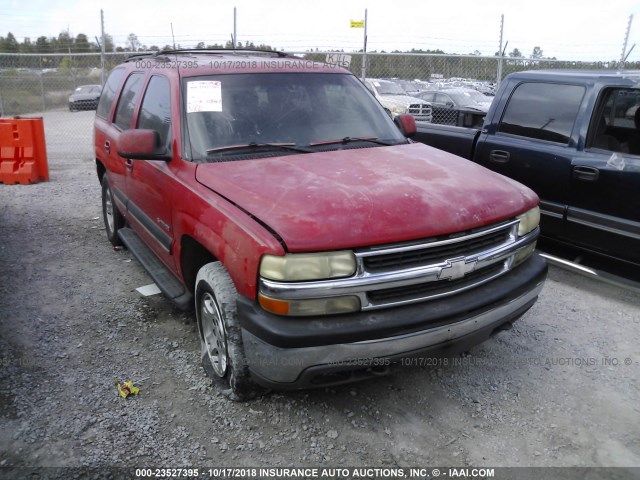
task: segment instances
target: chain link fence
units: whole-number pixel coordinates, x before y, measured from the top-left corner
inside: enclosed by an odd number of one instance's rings
[[[0,117],[8,117],[21,116],[26,117],[43,116],[48,158],[75,158],[89,160],[93,158],[92,133],[94,110],[83,110],[87,107],[94,108],[96,101],[89,105],[84,104],[76,108],[70,102],[70,96],[80,87],[86,85],[95,85],[97,91],[101,87],[103,70],[100,54],[47,55],[31,54],[27,55],[11,54],[0,54]],[[104,69],[106,73],[125,59],[125,54],[115,53],[105,56]]]
[[[368,53],[365,60],[362,53],[350,53],[351,60],[348,68],[359,77],[366,71],[367,84],[384,106],[387,98],[399,95],[412,96],[411,104],[423,112],[425,103],[432,108],[432,122],[452,125],[475,126],[480,125],[497,86],[498,79],[512,72],[524,70],[568,68],[577,69],[614,69],[622,67],[618,62],[580,62],[504,57],[488,57],[469,55],[447,55],[410,53]],[[91,156],[91,132],[94,110],[81,111],[86,108],[94,108],[94,102],[75,107],[68,99],[80,86],[101,85],[109,71],[124,60],[130,53],[107,53],[103,58],[99,53],[81,54],[0,54],[0,116],[44,116],[49,156],[74,155]],[[295,52],[297,56],[310,60],[325,61],[329,52]],[[625,64],[625,68],[640,68],[640,62]],[[61,141],[56,140],[61,136],[68,137]]]

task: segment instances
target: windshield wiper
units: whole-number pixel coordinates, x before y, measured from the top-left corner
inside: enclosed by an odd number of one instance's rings
[[[230,145],[212,148],[206,150],[206,154],[221,153],[229,151],[246,149],[269,148],[294,151],[304,153],[311,153],[311,150],[303,147],[299,147],[294,143],[260,143],[253,142],[246,144]]]
[[[310,143],[309,146],[315,146],[337,144],[347,144],[360,141],[369,142],[381,145],[388,146],[394,145],[395,144],[379,140],[377,137],[350,137],[348,136],[341,139],[337,139]]]

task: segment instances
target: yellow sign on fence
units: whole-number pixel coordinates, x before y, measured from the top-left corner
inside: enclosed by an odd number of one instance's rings
[[[351,19],[350,22],[350,27],[353,28],[364,28],[365,24],[364,20],[358,21]]]

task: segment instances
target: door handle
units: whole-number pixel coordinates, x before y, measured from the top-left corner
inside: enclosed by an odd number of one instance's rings
[[[599,171],[597,168],[585,166],[575,166],[573,169],[573,178],[584,181],[594,181],[598,180],[599,176]]]
[[[506,163],[509,161],[510,153],[506,151],[498,150],[492,150],[489,156],[489,160],[495,163]]]
[[[109,141],[105,141],[104,146],[105,149],[107,153],[110,153],[110,143]]]

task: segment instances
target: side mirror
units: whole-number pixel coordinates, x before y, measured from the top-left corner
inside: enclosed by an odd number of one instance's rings
[[[453,102],[449,101],[444,104],[449,108],[453,108],[454,105]]]
[[[416,134],[417,130],[415,119],[411,114],[402,114],[395,117],[394,122],[398,127],[402,133],[405,137],[410,138]]]
[[[159,146],[160,142],[160,138],[158,132],[154,130],[144,129],[130,129],[122,132],[118,139],[118,155],[126,159],[156,160],[171,161],[171,156],[164,147]]]

